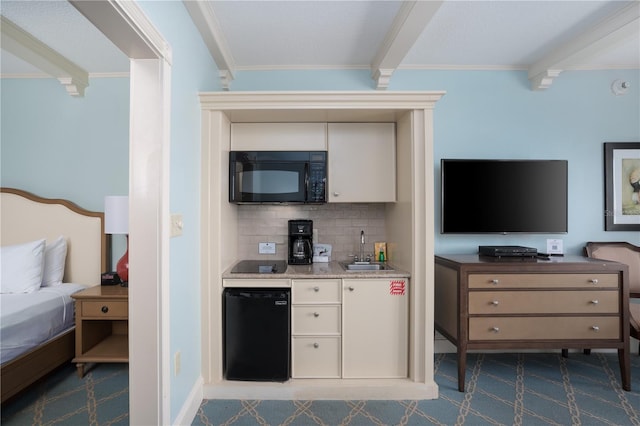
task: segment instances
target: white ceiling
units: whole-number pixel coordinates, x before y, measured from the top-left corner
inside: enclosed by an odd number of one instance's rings
[[[199,2],[183,1],[222,73],[224,86],[232,88],[234,73],[242,70],[291,69],[369,69],[378,88],[384,89],[395,69],[528,69],[533,88],[544,88],[552,81],[554,72],[572,69],[640,69],[640,3],[636,0],[503,1],[499,0],[448,1],[320,0],[270,0],[266,1],[212,0]],[[3,16],[91,75],[104,75],[128,72],[128,59],[67,1],[21,1],[1,0],[0,11]],[[0,73],[4,76],[31,76],[44,74],[40,69],[4,49],[9,47],[3,25]]]

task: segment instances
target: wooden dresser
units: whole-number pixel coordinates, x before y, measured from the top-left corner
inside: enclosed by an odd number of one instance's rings
[[[554,257],[549,260],[533,258],[496,258],[474,255],[435,256],[435,329],[457,346],[458,368],[458,389],[464,392],[467,351],[481,349],[576,349],[617,348],[623,389],[630,390],[629,325],[628,302],[628,265],[580,257]]]

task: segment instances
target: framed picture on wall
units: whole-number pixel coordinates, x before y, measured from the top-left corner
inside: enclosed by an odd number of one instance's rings
[[[640,142],[620,143],[604,143],[605,198],[605,231],[640,231]]]

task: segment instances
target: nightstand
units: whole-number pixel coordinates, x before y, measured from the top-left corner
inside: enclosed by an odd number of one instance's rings
[[[71,296],[75,299],[75,337],[75,357],[72,362],[76,363],[78,376],[83,378],[85,363],[114,362],[124,363],[128,362],[128,288],[119,286],[95,286],[76,293]]]

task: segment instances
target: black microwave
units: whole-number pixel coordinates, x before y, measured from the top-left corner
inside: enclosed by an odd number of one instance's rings
[[[327,151],[230,151],[229,156],[229,202],[234,203],[326,203],[327,163]]]

